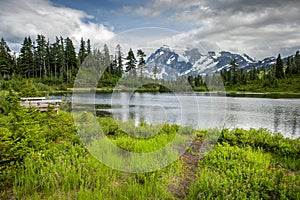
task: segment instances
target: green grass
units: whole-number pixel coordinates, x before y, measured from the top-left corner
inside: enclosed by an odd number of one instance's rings
[[[107,118],[96,118],[96,122],[100,124],[101,130],[92,125],[93,116],[87,113],[79,114],[77,118],[84,122],[81,128],[88,128],[84,131],[77,134],[71,113],[62,111],[58,114],[52,111],[41,113],[23,109],[16,104],[16,109],[0,117],[0,199],[152,199],[176,199],[170,187],[176,183],[181,190],[180,180],[189,180],[189,193],[183,197],[189,199],[300,199],[300,193],[300,163],[300,140],[287,139],[278,134],[273,134],[265,130],[247,130],[237,129],[229,131],[225,128],[220,134],[213,134],[219,130],[207,131],[197,131],[190,127],[181,127],[177,125],[150,125],[143,123],[137,127],[131,122],[122,122]],[[105,165],[91,155],[83,144],[88,144],[92,148],[96,148],[97,138],[90,137],[94,131],[101,131],[112,143],[125,150],[138,153],[146,153],[158,150],[174,139],[178,135],[183,138],[189,135],[194,135],[195,139],[203,142],[217,139],[216,135],[220,136],[217,144],[204,158],[198,160],[198,168],[195,169],[196,179],[189,179],[189,173],[185,173],[188,165],[184,159],[178,159],[170,165],[157,171],[144,173],[131,173],[119,171]],[[191,147],[186,150],[193,155],[198,155]],[[140,137],[133,137],[127,133],[132,134]]]
[[[299,186],[300,180],[298,172],[294,172],[278,166],[274,165],[273,157],[271,153],[266,153],[259,149],[254,149],[250,147],[241,148],[237,146],[231,146],[227,144],[220,145],[220,144],[204,158],[203,162],[199,163],[198,177],[196,183],[190,188],[190,192],[187,199],[300,199],[300,190]]]

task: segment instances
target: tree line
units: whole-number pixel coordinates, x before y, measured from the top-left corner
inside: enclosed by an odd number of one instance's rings
[[[102,78],[102,85],[108,84],[112,84],[111,80],[115,78],[119,78],[126,74],[130,76],[137,77],[137,70],[139,70],[139,76],[142,80],[143,74],[143,70],[146,64],[145,59],[146,55],[140,48],[135,55],[132,49],[130,49],[125,57],[122,52],[121,46],[118,44],[115,49],[115,55],[111,54],[107,45],[105,44],[102,50],[96,49],[92,49],[90,40],[85,41],[82,37],[81,39],[78,52],[76,52],[73,42],[70,38],[56,37],[56,41],[52,43],[42,35],[37,35],[36,39],[32,40],[30,36],[24,38],[19,54],[12,53],[4,38],[1,39],[0,44],[0,76],[4,79],[9,79],[14,76],[18,75],[24,78],[38,78],[42,79],[49,78],[59,79],[64,83],[73,83],[80,66],[90,54],[100,59],[106,70],[105,71]]]
[[[220,72],[225,88],[234,88],[239,85],[243,85],[252,84],[262,83],[266,87],[278,87],[278,81],[284,80],[293,77],[298,77],[300,74],[300,55],[298,50],[295,55],[291,56],[284,60],[282,59],[280,53],[278,56],[275,64],[271,66],[267,66],[260,68],[254,66],[249,70],[245,70],[239,67],[236,60],[232,60],[230,64],[230,69],[225,69]],[[206,87],[205,81],[207,77],[199,75],[194,76],[188,76],[188,82],[193,86],[191,87],[197,88]]]
[[[105,70],[103,72],[98,84],[98,87],[113,86],[118,82],[120,78],[126,76],[139,81],[143,83],[144,76],[143,72],[146,66],[146,53],[139,48],[136,53],[130,48],[125,56],[119,43],[115,48],[115,52],[111,53],[106,43],[102,50],[98,49],[92,49],[90,40],[81,39],[78,52],[76,52],[73,42],[70,38],[56,37],[55,41],[52,43],[42,35],[37,35],[36,39],[32,40],[29,36],[24,38],[19,53],[12,53],[3,37],[0,42],[0,75],[1,79],[10,79],[15,76],[19,76],[26,79],[33,78],[38,78],[49,84],[52,79],[61,83],[72,84],[80,67],[87,57],[90,55],[96,58],[100,61]],[[242,85],[262,83],[266,87],[276,87],[279,80],[282,80],[300,75],[300,55],[298,50],[295,55],[291,56],[286,59],[282,60],[281,55],[279,54],[274,65],[270,67],[257,68],[254,66],[249,70],[245,70],[239,67],[235,59],[230,64],[230,69],[221,71],[221,76],[226,88],[234,88],[238,85]],[[206,85],[205,81],[205,77],[200,74],[195,76],[188,76],[187,80],[193,88],[200,88],[205,89]],[[157,71],[157,66],[154,66],[153,72],[155,78]]]

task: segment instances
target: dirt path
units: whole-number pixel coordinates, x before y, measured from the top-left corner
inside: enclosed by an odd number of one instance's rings
[[[187,195],[189,193],[189,189],[192,184],[196,181],[197,172],[198,168],[198,164],[199,162],[202,158],[201,154],[199,153],[203,143],[203,140],[199,139],[195,139],[197,140],[194,140],[190,147],[190,150],[185,152],[180,158],[181,159],[183,163],[182,172],[180,176],[179,175],[178,180],[175,184],[169,185],[168,190],[172,193],[175,198],[180,199],[184,199]]]

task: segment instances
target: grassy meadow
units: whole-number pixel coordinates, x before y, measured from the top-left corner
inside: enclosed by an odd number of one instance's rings
[[[133,122],[117,122],[110,118],[96,118],[103,133],[113,144],[125,150],[133,152],[152,152],[161,148],[174,139],[176,135],[192,135],[194,140],[181,157],[169,165],[159,170],[145,173],[132,173],[119,171],[103,164],[89,153],[88,147],[82,144],[97,144],[97,140],[88,141],[88,132],[84,135],[78,135],[71,112],[60,111],[58,115],[52,110],[42,113],[31,109],[27,110],[19,106],[18,100],[9,94],[6,98],[1,98],[1,106],[6,106],[6,109],[1,111],[0,124],[0,199],[300,199],[300,139],[294,140],[285,138],[279,134],[275,134],[263,129],[257,130],[252,129],[248,130],[239,129],[231,130],[196,130],[192,128],[166,124],[158,125],[150,125],[143,123],[136,127]],[[85,126],[94,131],[95,127],[89,127],[92,116],[87,113],[77,114]],[[133,133],[147,138],[132,137],[126,133]],[[210,152],[206,150],[212,148]]]

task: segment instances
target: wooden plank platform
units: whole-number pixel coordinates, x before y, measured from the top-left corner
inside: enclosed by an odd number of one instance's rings
[[[47,100],[46,97],[29,97],[27,98],[20,98],[21,101],[20,102],[21,106],[24,106],[26,108],[35,107],[39,109],[37,110],[43,111],[41,112],[47,111],[49,106],[53,107],[53,109],[57,112],[59,111],[60,103],[63,101],[59,100]]]

